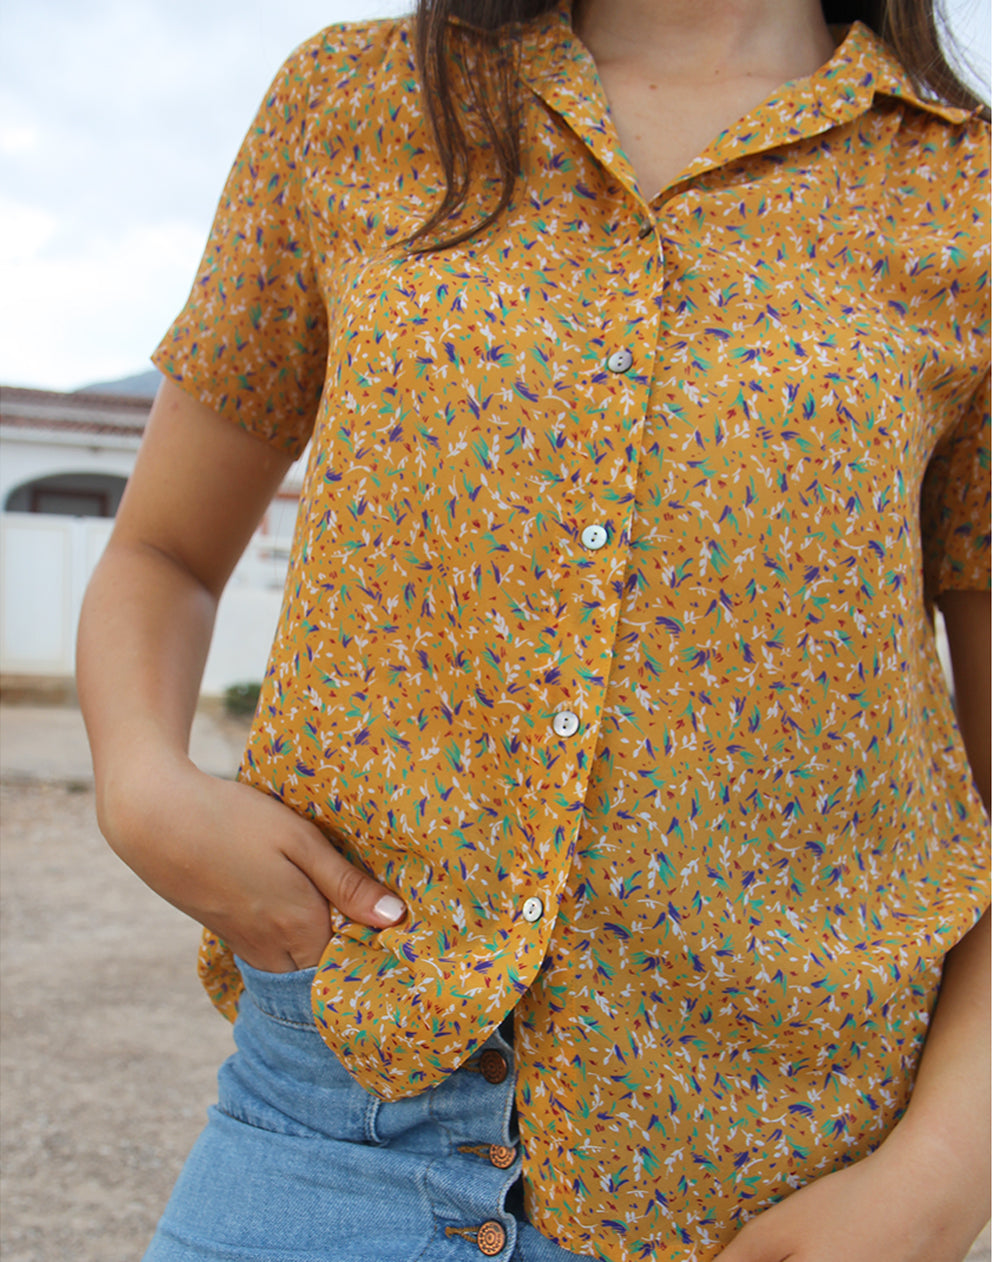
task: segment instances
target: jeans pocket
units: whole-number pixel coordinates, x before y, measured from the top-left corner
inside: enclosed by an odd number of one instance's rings
[[[261,1128],[296,1135],[320,1135],[328,1139],[367,1142],[374,1137],[374,1120],[379,1103],[352,1080],[334,1051],[325,1042],[313,1019],[310,995],[316,967],[277,974],[259,970],[236,959],[245,986],[234,1031],[237,1053],[223,1065],[219,1078],[219,1108],[229,1116]]]
[[[270,1019],[288,1027],[299,1030],[309,1030],[317,1034],[311,1003],[312,984],[317,970],[316,966],[287,972],[269,972],[254,968],[238,957],[234,959],[244,984],[245,994],[255,1008]]]

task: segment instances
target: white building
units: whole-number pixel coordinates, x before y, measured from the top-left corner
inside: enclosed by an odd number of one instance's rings
[[[112,521],[134,461],[151,405],[151,398],[105,393],[67,393],[0,386],[0,675],[7,684],[70,681],[73,675],[75,630],[85,585],[109,537]],[[204,678],[204,693],[219,694],[231,683],[260,681],[277,618],[304,465],[299,461],[290,471],[231,580],[220,605],[214,640]]]

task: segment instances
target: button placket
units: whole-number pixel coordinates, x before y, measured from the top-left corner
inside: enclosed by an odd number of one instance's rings
[[[506,1244],[507,1236],[502,1224],[495,1220],[491,1220],[484,1223],[479,1227],[477,1237],[477,1247],[484,1256],[495,1257],[502,1251]]]
[[[608,541],[608,532],[605,527],[599,524],[594,524],[584,528],[581,533],[581,541],[583,546],[591,550],[598,550],[605,546]]]
[[[510,1168],[516,1159],[516,1148],[498,1144],[489,1145],[488,1158],[493,1167],[503,1170]]]
[[[488,1220],[477,1228],[457,1228],[449,1226],[445,1228],[445,1236],[457,1236],[475,1243],[481,1254],[488,1257],[496,1257],[503,1251],[507,1242],[507,1236],[505,1228],[496,1220]]]
[[[577,715],[570,711],[565,710],[557,713],[554,717],[552,723],[553,730],[559,737],[569,737],[574,735],[579,731],[580,721]]]
[[[521,913],[524,920],[528,923],[535,923],[543,917],[544,907],[542,900],[535,895],[526,899],[522,906]]]
[[[482,1052],[479,1058],[478,1067],[484,1079],[490,1084],[497,1085],[505,1081],[509,1071],[509,1067],[506,1059],[503,1054],[493,1048],[489,1048]]]
[[[485,1157],[494,1168],[502,1170],[509,1169],[515,1162],[517,1155],[516,1147],[493,1143],[488,1144],[465,1144],[459,1145],[457,1151],[461,1153],[469,1153],[481,1157]]]
[[[628,348],[620,348],[610,354],[606,361],[606,365],[609,371],[616,374],[622,374],[627,372],[633,365],[633,354]]]

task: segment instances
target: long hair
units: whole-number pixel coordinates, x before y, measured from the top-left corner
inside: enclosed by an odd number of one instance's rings
[[[420,75],[422,97],[439,155],[445,184],[445,195],[428,219],[401,243],[413,253],[426,253],[460,243],[491,225],[510,204],[520,164],[519,39],[523,22],[552,9],[557,0],[417,0],[415,19],[415,53]],[[826,24],[847,24],[859,19],[890,45],[919,96],[975,111],[988,121],[990,108],[963,83],[945,57],[938,34],[936,0],[820,0]],[[477,222],[452,232],[445,240],[427,242],[439,227],[466,207],[473,170],[473,149],[480,138],[496,163],[495,182],[500,192],[495,206]],[[468,104],[475,134],[471,139],[463,122],[462,101]]]

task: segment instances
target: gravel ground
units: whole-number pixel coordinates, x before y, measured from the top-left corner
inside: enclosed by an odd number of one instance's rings
[[[3,991],[2,995],[3,1213],[0,1248],[4,1262],[138,1262],[213,1094],[216,1067],[233,1048],[229,1025],[208,1005],[194,974],[198,927],[150,892],[115,858],[98,833],[90,787],[37,783],[0,786]],[[991,1257],[986,1231],[968,1262]]]

